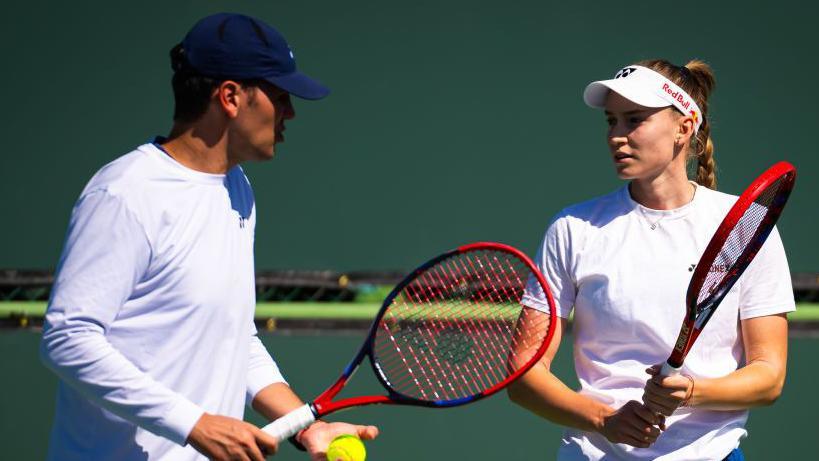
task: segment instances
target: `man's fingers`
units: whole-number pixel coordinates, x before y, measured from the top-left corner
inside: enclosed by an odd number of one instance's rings
[[[254,461],[265,461],[266,456],[262,452],[262,451],[257,445],[254,441],[246,445],[245,450],[247,454],[249,460]]]
[[[265,456],[269,456],[276,453],[278,449],[278,442],[276,438],[267,433],[260,429],[253,426],[253,434],[255,439],[255,443],[262,451]]]
[[[249,446],[243,443],[237,439],[233,445],[227,448],[217,456],[208,455],[208,459],[213,459],[237,461],[258,461],[259,458],[253,457]],[[263,457],[261,461],[264,461]]]
[[[257,444],[255,433],[258,429],[254,426],[247,423],[241,422],[235,427],[238,431],[234,440],[234,444],[231,450],[231,459],[237,459],[255,461],[264,461],[265,457]]]
[[[358,437],[363,440],[373,440],[378,436],[379,432],[378,427],[370,425],[364,426],[359,424],[356,428]]]

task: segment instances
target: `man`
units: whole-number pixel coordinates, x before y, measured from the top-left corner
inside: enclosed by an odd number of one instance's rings
[[[277,143],[283,141],[284,122],[295,115],[289,95],[318,100],[330,92],[324,86],[297,71],[292,53],[280,33],[256,19],[236,14],[219,14],[203,18],[171,52],[175,103],[174,124],[169,137],[145,144],[102,168],[85,187],[73,211],[46,318],[41,351],[43,362],[61,378],[51,439],[49,460],[199,460],[204,455],[212,459],[260,460],[277,450],[277,440],[241,420],[246,402],[271,420],[303,404],[288,386],[256,334],[253,319],[255,304],[253,249],[256,215],[252,190],[239,164],[244,161],[272,159]],[[318,421],[294,437],[318,461],[333,436],[350,432],[368,440],[377,436],[377,427]]]

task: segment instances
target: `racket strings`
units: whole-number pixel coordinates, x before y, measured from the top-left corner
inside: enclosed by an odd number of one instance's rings
[[[431,400],[436,400],[448,398],[457,394],[452,384],[442,380],[441,374],[435,372],[442,367],[447,368],[451,375],[460,378],[462,386],[477,392],[480,387],[485,385],[481,371],[480,360],[477,364],[470,360],[465,366],[469,368],[464,372],[458,363],[455,367],[451,367],[452,355],[449,355],[450,360],[442,363],[436,353],[431,361],[424,353],[423,347],[428,343],[441,350],[451,349],[451,344],[447,344],[450,332],[446,330],[447,325],[433,317],[427,320],[432,328],[424,328],[421,324],[414,332],[419,336],[410,340],[408,347],[402,348],[396,343],[396,351],[401,363],[406,366],[409,373],[400,381],[394,381],[393,385],[399,387],[405,385],[408,379],[415,385],[420,385],[417,375],[424,375],[424,381],[430,385],[434,385],[430,377],[436,382],[448,384],[448,388],[453,393],[440,395],[438,392],[429,397],[422,386],[418,388],[421,393],[421,397]],[[429,271],[425,272],[421,278],[422,284],[411,284],[408,289],[408,293],[411,299],[416,302],[421,302],[425,299],[451,299],[447,292],[440,289],[447,287],[445,278],[441,277],[440,272],[445,272],[448,277],[457,276],[452,267],[448,265],[441,267],[440,271]],[[453,313],[452,302],[439,305],[439,310],[446,316]],[[464,377],[469,373],[482,379],[474,384]],[[434,335],[426,334],[433,330],[444,331],[449,334],[441,334],[442,339]],[[380,365],[395,366],[394,362],[383,361]],[[417,361],[420,367],[411,367],[413,357]],[[477,334],[474,328],[466,328],[469,334]],[[424,368],[425,365],[433,365],[440,368]],[[487,359],[486,354],[481,354],[483,359]],[[408,361],[407,352],[412,356]]]
[[[470,338],[486,339],[486,331],[470,323],[464,323],[461,331],[452,330],[447,323],[438,321],[434,324],[443,333],[444,341],[436,341],[449,359],[443,368],[453,376],[457,377],[462,385],[472,393],[477,393],[494,379],[498,379],[498,375],[490,368],[486,369],[483,365],[490,363],[496,351],[483,348],[475,348],[476,355],[468,357],[463,365],[456,359],[461,355],[471,346]],[[443,265],[442,270],[445,277],[458,278],[461,273],[465,273],[468,269],[463,266],[463,260],[451,260],[449,264]],[[450,312],[460,314],[458,306],[450,303]],[[440,283],[446,283],[447,279],[440,278],[436,279]],[[481,285],[481,289],[486,289],[485,283],[478,281]],[[478,379],[468,379],[474,376]]]
[[[782,176],[763,190],[744,212],[730,232],[724,244],[712,263],[698,293],[697,304],[709,297],[717,288],[724,285],[727,280],[738,276],[738,269],[744,268],[743,260],[752,258],[754,254],[747,254],[746,250],[753,240],[760,237],[760,229],[770,220],[769,216],[773,210],[782,207],[779,203],[787,176]]]
[[[438,295],[438,298],[447,299],[451,299],[451,296],[441,296],[441,292],[435,288],[446,287],[441,283],[442,279],[440,274],[436,274],[432,271],[428,271],[424,277],[426,284],[426,294]],[[432,342],[433,345],[439,348],[443,346],[447,347],[448,345],[432,336],[424,339]],[[430,322],[435,329],[440,330],[445,328],[444,323],[433,318]],[[466,363],[467,367],[469,367],[471,372],[474,373],[479,370],[480,362],[476,363]],[[453,271],[452,267],[445,267],[448,276],[453,276]],[[430,283],[429,277],[436,276],[438,283]],[[412,298],[417,301],[420,299],[417,293]],[[452,310],[444,307],[441,310],[445,312]],[[473,328],[469,333],[474,334],[476,333]],[[436,359],[436,364],[441,365],[440,361]],[[455,369],[461,368],[459,364]],[[464,380],[465,384],[470,384]],[[422,329],[418,331],[424,331]],[[433,292],[438,291],[438,293]]]
[[[520,302],[532,276],[527,265],[512,254],[495,250],[477,250],[452,256],[424,270],[396,296],[380,321],[373,346],[373,357],[383,378],[393,390],[403,395],[426,401],[454,400],[479,394],[502,382],[532,358],[544,340],[551,320],[547,314],[529,314]]]

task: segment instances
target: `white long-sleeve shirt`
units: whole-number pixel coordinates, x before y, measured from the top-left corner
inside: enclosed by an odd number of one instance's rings
[[[266,385],[284,381],[277,367],[257,337],[253,321],[255,302],[253,247],[256,216],[252,189],[240,167],[234,167],[225,175],[207,174],[183,167],[154,144],[145,144],[102,168],[85,187],[73,210],[45,322],[41,351],[43,362],[61,378],[48,459],[61,460],[115,459],[120,460],[203,460],[193,448],[185,445],[188,434],[204,412],[242,418],[245,405]]]

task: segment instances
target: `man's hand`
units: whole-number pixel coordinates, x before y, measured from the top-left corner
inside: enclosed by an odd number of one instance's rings
[[[265,457],[276,453],[278,446],[277,440],[253,425],[237,419],[205,413],[197,422],[188,437],[188,442],[198,451],[212,460],[221,461],[264,461]]]
[[[621,408],[605,418],[603,425],[599,432],[611,442],[616,443],[622,443],[641,448],[646,448],[655,442],[665,425],[664,417],[656,414],[637,401],[629,401]]]
[[[364,440],[371,440],[376,438],[379,432],[378,428],[374,426],[355,425],[341,422],[336,422],[330,423],[322,421],[317,421],[297,435],[297,439],[305,448],[313,461],[326,461],[326,451],[331,441],[337,436],[346,434],[355,435]]]

